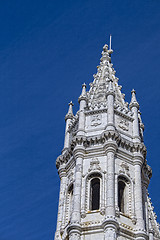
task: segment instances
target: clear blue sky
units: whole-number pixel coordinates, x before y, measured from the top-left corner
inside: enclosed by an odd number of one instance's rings
[[[53,239],[56,223],[59,188],[59,179],[55,165],[56,157],[60,154],[63,147],[64,131],[64,117],[68,109],[68,103],[71,99],[75,103],[74,111],[78,110],[78,98],[80,94],[82,83],[86,82],[87,86],[93,79],[92,75],[96,72],[96,67],[99,63],[103,45],[108,42],[110,32],[113,36],[113,50],[112,61],[117,72],[116,76],[120,78],[119,84],[123,86],[122,92],[126,94],[126,100],[130,102],[130,92],[134,87],[137,92],[137,98],[141,106],[142,118],[145,125],[145,143],[148,150],[147,159],[153,170],[153,175],[149,189],[151,198],[160,222],[160,156],[159,152],[160,146],[160,51],[159,45],[160,41],[160,0],[129,1],[103,0],[65,0],[61,1],[51,0],[8,0],[4,1],[0,0],[0,7],[0,145],[0,240],[49,240]]]

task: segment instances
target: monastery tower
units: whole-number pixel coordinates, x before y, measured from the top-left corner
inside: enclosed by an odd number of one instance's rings
[[[156,240],[160,239],[159,225],[156,221],[156,217],[149,197],[147,189],[152,175],[152,171],[146,160],[146,148],[143,141],[143,134],[144,126],[141,119],[141,114],[139,110],[139,104],[136,99],[136,95],[135,90],[132,90],[131,101],[129,105],[124,99],[125,95],[121,91],[121,87],[118,83],[118,79],[115,75],[115,71],[111,62],[112,49],[105,45],[103,48],[100,64],[97,68],[97,72],[94,76],[94,80],[90,85],[90,89],[87,93],[85,84],[82,85],[82,92],[79,98],[79,111],[74,115],[72,109],[74,103],[69,102],[69,110],[65,117],[66,125],[64,147],[61,155],[56,159],[56,164],[61,182],[60,187],[57,227],[55,235],[55,240],[122,240],[130,239],[143,240]]]

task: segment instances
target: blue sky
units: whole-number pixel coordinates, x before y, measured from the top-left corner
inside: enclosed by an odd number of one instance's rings
[[[112,44],[114,51],[112,58],[117,77],[119,77],[119,84],[123,86],[122,92],[126,94],[126,101],[130,102],[130,91],[135,87],[145,127],[145,142],[148,151],[147,156],[148,164],[153,168],[153,176],[149,188],[150,195],[160,222],[160,159],[159,154],[160,136],[160,93],[160,50],[159,46],[160,40],[160,2],[156,0],[135,1],[105,0],[78,0],[74,1],[30,0],[25,1],[15,0],[1,1],[0,6],[0,131],[0,216],[0,240],[46,240],[53,239],[56,223],[59,188],[59,179],[55,165],[56,157],[60,154],[63,147],[64,131],[65,124],[64,117],[68,109],[68,103],[71,99],[74,103],[74,113],[78,110],[78,98],[80,94],[82,83],[86,82],[87,86],[93,79],[92,75],[96,72],[96,67],[99,63],[103,45],[109,42],[109,33],[113,36]]]

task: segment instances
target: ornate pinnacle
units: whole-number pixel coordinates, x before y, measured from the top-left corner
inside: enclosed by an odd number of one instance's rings
[[[108,89],[108,91],[113,91],[113,83],[111,79],[109,82]]]
[[[83,85],[82,83],[82,92],[78,100],[80,102],[82,100],[87,100],[86,86],[85,82]]]
[[[136,97],[136,93],[134,89],[131,91],[132,95],[131,101],[129,107],[130,105],[130,109],[132,109],[132,107],[137,107],[135,108],[139,109],[139,103],[137,101]]]
[[[111,95],[113,95],[114,97],[115,93],[113,87],[113,83],[112,79],[110,79],[107,92],[106,95],[106,96]]]
[[[72,119],[74,115],[73,114],[73,109],[72,108],[74,104],[73,105],[72,101],[68,104],[69,106],[68,112],[65,117],[65,121],[68,119]]]

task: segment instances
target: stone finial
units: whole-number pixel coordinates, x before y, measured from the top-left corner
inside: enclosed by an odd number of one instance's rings
[[[109,82],[108,89],[108,91],[113,91],[113,83],[111,79]]]
[[[85,82],[83,85],[82,83],[82,92],[78,100],[80,102],[82,100],[87,100],[86,86]]]
[[[72,101],[68,104],[69,106],[68,113],[66,114],[65,119],[65,120],[70,119],[72,119],[74,115],[73,114],[73,107],[74,103],[73,105]]]
[[[85,96],[86,96],[86,84],[84,82],[82,85],[82,94],[80,95]]]
[[[139,109],[139,103],[137,101],[136,97],[136,93],[134,89],[130,92],[132,93],[131,101],[129,107],[130,105],[130,109],[132,109],[133,107],[137,107],[135,108]]]
[[[110,79],[108,86],[107,93],[106,92],[106,97],[109,95],[113,95],[114,97],[115,93],[115,92],[113,88],[113,81]]]

